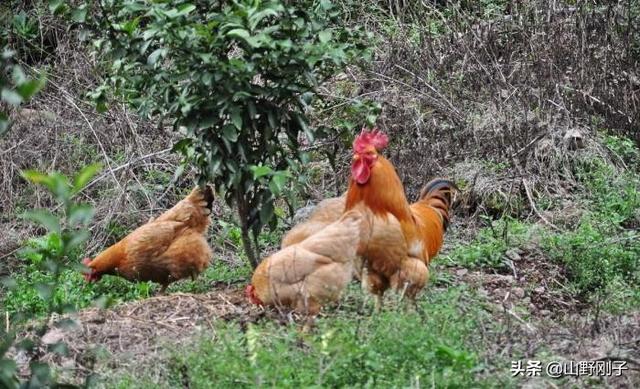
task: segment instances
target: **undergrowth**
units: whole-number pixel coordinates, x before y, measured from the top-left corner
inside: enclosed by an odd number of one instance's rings
[[[576,175],[585,188],[580,197],[586,211],[575,230],[550,235],[543,243],[553,259],[563,264],[576,294],[591,302],[597,303],[606,301],[605,308],[614,311],[640,306],[640,235],[638,231],[640,176],[630,171],[622,173],[599,159],[588,161],[577,167]]]
[[[171,350],[169,364],[150,369],[157,377],[145,377],[142,384],[138,376],[121,377],[116,387],[125,388],[135,384],[139,387],[227,387],[231,386],[304,387],[416,387],[424,386],[447,387],[487,387],[495,384],[478,377],[484,368],[478,352],[471,346],[477,327],[489,323],[488,315],[476,304],[468,305],[469,298],[474,300],[473,293],[465,287],[455,287],[444,290],[431,290],[419,305],[424,313],[404,314],[394,309],[385,310],[379,315],[361,315],[347,305],[319,320],[313,334],[301,334],[295,325],[281,326],[270,321],[249,324],[244,331],[238,323],[217,321],[212,332],[204,334],[193,343],[195,348],[186,352],[182,349]]]
[[[541,223],[533,224],[504,217],[496,221],[488,220],[488,227],[481,228],[473,241],[467,244],[460,244],[443,259],[450,264],[472,268],[508,271],[508,251],[528,243],[539,244],[544,253],[552,260],[562,265],[569,282],[565,287],[580,299],[604,307],[607,311],[617,312],[640,306],[640,237],[638,230],[640,223],[640,197],[638,193],[640,186],[640,175],[630,169],[623,171],[602,159],[586,156],[576,164],[573,173],[581,188],[573,194],[573,203],[583,211],[575,227],[564,230],[555,230]],[[638,162],[638,152],[631,140],[614,136],[606,136],[604,143],[618,160],[630,165]]]

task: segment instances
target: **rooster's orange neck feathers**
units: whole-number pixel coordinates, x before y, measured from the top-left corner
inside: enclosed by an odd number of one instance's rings
[[[356,206],[361,201],[372,210],[374,214],[383,215],[388,212],[392,214],[401,221],[410,220],[412,216],[408,205],[403,186],[394,167],[387,159],[378,154],[377,158],[370,168],[370,178],[366,183],[362,184],[357,183],[355,179],[351,177],[347,194],[346,205],[345,210],[349,210]],[[372,187],[378,188],[372,191]]]

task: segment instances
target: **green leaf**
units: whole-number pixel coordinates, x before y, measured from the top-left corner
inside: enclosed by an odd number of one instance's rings
[[[86,230],[80,230],[73,233],[72,234],[65,247],[67,253],[78,247],[89,239],[89,232]]]
[[[71,19],[76,22],[80,23],[84,23],[86,21],[87,11],[87,4],[83,4],[73,10],[71,14]]]
[[[215,177],[218,173],[220,167],[222,163],[222,159],[223,158],[218,155],[212,155],[210,160],[209,163],[209,176],[211,177]]]
[[[59,355],[64,356],[68,355],[69,351],[68,347],[67,347],[66,343],[62,342],[58,342],[49,346],[49,351]]]
[[[264,19],[270,16],[278,17],[278,11],[282,9],[278,8],[278,9],[274,8],[268,8],[255,13],[249,17],[249,25],[251,30],[255,30],[258,24]],[[281,5],[277,5],[281,7]]]
[[[45,78],[38,78],[40,79],[32,80],[28,81],[21,84],[16,88],[17,93],[22,97],[23,101],[27,101],[31,99],[34,95],[42,89],[46,83]]]
[[[75,204],[71,206],[68,216],[69,222],[72,226],[84,225],[88,225],[92,218],[94,214],[94,210],[92,206],[85,204]]]
[[[22,177],[26,179],[26,180],[36,184],[41,184],[48,185],[48,184],[51,180],[49,176],[38,171],[34,170],[25,170],[20,173]]]
[[[101,309],[105,309],[110,307],[116,303],[116,301],[113,297],[106,295],[102,295],[93,301],[92,304],[93,305]]]
[[[39,296],[45,301],[49,301],[50,299],[53,295],[54,289],[53,285],[44,283],[36,283],[35,287]]]
[[[280,194],[286,186],[287,178],[286,174],[283,174],[279,172],[272,176],[271,180],[269,184],[270,191],[276,196]]]
[[[30,368],[32,376],[32,381],[35,376],[39,382],[45,386],[51,381],[51,372],[50,368],[48,364],[43,362],[30,362]]]
[[[108,107],[105,101],[99,100],[97,101],[96,102],[96,111],[99,113],[104,113],[108,111]]]
[[[134,33],[138,26],[141,18],[140,17],[136,17],[121,25],[121,29],[125,32],[130,36]],[[143,53],[151,42],[147,41],[146,43],[145,41],[146,46],[143,51],[142,49],[140,53]]]
[[[33,221],[47,228],[48,231],[58,233],[60,232],[60,226],[58,218],[52,214],[47,210],[42,209],[36,210],[28,211],[22,214],[23,218]]]
[[[0,98],[7,103],[11,105],[17,106],[21,104],[23,101],[23,99],[20,94],[12,90],[8,89],[2,89],[2,91],[0,94]]]
[[[6,276],[4,277],[0,277],[0,284],[1,284],[6,288],[10,290],[11,290],[15,289],[18,285],[15,279],[11,277]]]
[[[243,119],[242,118],[241,113],[237,111],[233,111],[231,115],[232,122],[236,128],[236,129],[241,130],[242,130]]]
[[[264,225],[268,223],[272,218],[274,215],[274,208],[273,204],[270,200],[269,202],[264,203],[260,209],[260,215],[259,213],[260,221],[263,225]]]
[[[250,35],[249,31],[245,30],[246,29],[236,28],[238,29],[233,29],[227,32],[227,36],[236,38],[240,38],[245,40],[249,39],[251,35]]]
[[[223,138],[230,142],[236,142],[238,138],[238,133],[235,126],[229,125],[225,125],[222,130],[223,132]]]
[[[264,176],[270,175],[273,171],[269,166],[262,165],[260,166],[251,166],[250,169],[253,173],[254,180]]]
[[[94,163],[84,167],[76,176],[74,180],[72,191],[74,194],[77,193],[85,187],[89,182],[97,173],[101,171],[102,167],[101,163]]]
[[[160,48],[155,50],[148,56],[147,63],[149,65],[155,65],[158,60],[161,56],[165,56],[168,50],[164,48]]]
[[[12,78],[13,82],[15,85],[19,85],[28,81],[26,76],[21,66],[14,65],[12,71]]]
[[[190,13],[196,9],[196,6],[191,4],[184,4],[178,7],[178,16],[182,16],[186,15]]]
[[[256,38],[251,36],[249,32],[247,30],[243,29],[234,29],[229,31],[228,31],[226,35],[233,38],[238,38],[245,41],[250,47],[255,48],[260,46],[260,41]]]
[[[331,30],[327,30],[329,29],[321,31],[318,35],[319,41],[322,43],[326,43],[330,41],[331,40],[332,34]]]
[[[2,112],[0,112],[0,137],[2,137],[8,130],[10,126],[10,123],[6,114]]]
[[[49,9],[51,13],[56,14],[60,12],[65,6],[65,4],[63,0],[49,0]]]

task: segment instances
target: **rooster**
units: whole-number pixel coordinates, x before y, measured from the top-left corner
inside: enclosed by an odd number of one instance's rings
[[[369,132],[363,130],[353,143],[354,152],[351,169],[351,176],[346,196],[346,211],[362,204],[374,214],[373,234],[363,255],[365,262],[362,277],[363,283],[371,293],[376,295],[376,307],[380,309],[384,292],[390,287],[399,290],[415,303],[415,297],[427,282],[429,275],[428,266],[432,258],[438,254],[443,242],[443,236],[449,223],[449,213],[453,195],[458,189],[453,182],[443,179],[435,179],[425,185],[421,192],[419,200],[411,205],[407,201],[402,183],[392,163],[378,153],[388,145],[388,136],[376,130]]]
[[[285,306],[305,315],[313,320],[325,303],[336,301],[353,277],[354,269],[354,260],[359,249],[365,245],[370,233],[371,223],[370,218],[365,209],[354,209],[343,214],[340,218],[304,240],[286,247],[263,260],[253,274],[250,285],[246,286],[245,293],[250,302],[259,305]]]
[[[184,199],[155,219],[140,227],[115,244],[105,250],[93,259],[85,258],[82,263],[90,269],[85,275],[86,282],[96,282],[104,275],[117,275],[131,281],[153,281],[162,285],[160,293],[164,293],[169,283],[188,277],[194,278],[207,267],[212,257],[212,251],[207,242],[204,235],[208,228],[214,197],[212,188],[208,185],[203,189],[197,187]]]

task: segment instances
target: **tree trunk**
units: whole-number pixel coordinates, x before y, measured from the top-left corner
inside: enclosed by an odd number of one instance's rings
[[[249,231],[249,220],[248,215],[247,202],[242,192],[239,187],[236,191],[236,199],[241,229],[241,238],[246,255],[253,269],[257,267],[258,263],[257,254],[257,244],[255,248],[253,246]]]

